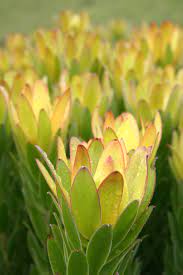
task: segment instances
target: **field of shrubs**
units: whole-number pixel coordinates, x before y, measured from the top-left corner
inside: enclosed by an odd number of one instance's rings
[[[0,49],[0,274],[21,275],[141,275],[183,275],[183,27],[167,21],[159,25],[154,22],[133,27],[123,20],[115,20],[103,25],[93,25],[87,13],[76,14],[70,11],[63,11],[58,17],[57,26],[35,30],[32,34],[24,35],[20,33],[6,34]]]

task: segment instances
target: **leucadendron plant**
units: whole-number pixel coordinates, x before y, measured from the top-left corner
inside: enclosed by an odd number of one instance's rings
[[[35,162],[35,157],[38,155],[34,145],[38,144],[47,153],[51,160],[55,163],[56,136],[61,135],[65,141],[66,140],[67,130],[70,114],[70,108],[71,102],[69,90],[54,99],[51,99],[47,85],[42,80],[38,80],[31,84],[25,84],[21,90],[17,89],[8,91],[4,89],[8,107],[9,118],[12,132],[18,155],[18,161],[16,161],[20,174],[22,182],[22,188],[25,204],[31,223],[29,226],[28,241],[29,248],[35,265],[33,268],[40,274],[49,274],[49,268],[46,251],[45,242],[49,233],[50,213],[52,203],[46,198],[47,186],[37,171],[37,166]]]
[[[35,146],[41,154],[49,170],[37,158],[37,164],[49,186],[51,191],[51,196],[56,206],[58,212],[55,216],[58,225],[51,225],[52,233],[53,236],[48,239],[47,245],[49,258],[53,273],[64,274],[104,274],[108,275],[117,274],[124,274],[125,269],[132,250],[140,241],[137,237],[150,215],[153,207],[149,206],[155,187],[155,172],[154,163],[151,162],[151,156],[152,150],[151,146],[138,145],[131,150],[127,150],[126,146],[127,142],[120,137],[119,139],[109,135],[109,139],[97,138],[92,139],[88,142],[82,142],[76,138],[71,138],[70,145],[70,160],[67,159],[66,154],[62,140],[58,138],[58,156],[56,169],[49,160],[45,152],[39,146]],[[136,145],[136,137],[129,132],[129,138],[133,138]],[[126,133],[129,129],[128,125],[124,125],[123,131]],[[146,141],[149,145],[150,136],[146,136]]]

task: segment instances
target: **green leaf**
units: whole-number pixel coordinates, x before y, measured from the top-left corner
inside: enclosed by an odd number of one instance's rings
[[[53,235],[54,239],[56,242],[60,250],[61,254],[63,254],[63,243],[62,234],[61,234],[59,226],[54,224],[49,225],[51,226],[51,228]]]
[[[111,259],[115,258],[117,256],[122,252],[126,250],[130,245],[132,245],[135,240],[138,236],[142,229],[144,225],[147,221],[153,209],[152,205],[151,207],[148,208],[137,221],[130,230],[125,239],[123,240],[112,250],[111,255]]]
[[[104,266],[99,274],[100,275],[113,275],[115,274],[118,275],[114,272],[118,271],[119,268],[123,261],[125,261],[126,254],[127,255],[133,248],[133,247],[140,241],[138,240],[135,242],[124,251],[119,254],[116,258],[111,261],[108,261],[106,265]]]
[[[99,159],[103,151],[104,147],[102,143],[99,139],[94,139],[89,146],[88,151],[91,162],[91,168],[92,174],[93,176],[95,172],[98,164]]]
[[[134,201],[130,203],[121,214],[116,223],[113,230],[113,244],[112,242],[113,248],[121,242],[121,240],[125,238],[127,233],[128,233],[135,220],[137,214],[139,203],[138,201]]]
[[[119,213],[119,209],[122,198],[123,188],[123,182],[124,184],[123,176],[118,172],[116,171],[112,173],[106,178],[104,180],[100,185],[98,191],[100,201],[101,209],[101,218],[102,224],[115,224],[116,221]]]
[[[32,175],[36,178],[38,177],[39,173],[40,173],[38,168],[37,166],[36,159],[39,159],[40,156],[34,145],[33,145],[29,143],[27,143],[26,148],[27,154],[28,166],[26,163],[27,167],[31,170]]]
[[[63,255],[66,263],[68,260],[68,255],[70,254],[71,250],[67,237],[65,233],[65,229],[64,231],[63,226],[60,219],[59,218],[56,213],[52,214],[54,215],[56,221],[59,228],[60,232],[63,242]]]
[[[89,110],[87,108],[83,108],[82,110],[80,124],[81,124],[80,127],[80,134],[83,138],[84,140],[88,140],[90,139],[92,135],[91,126],[91,116]]]
[[[69,258],[67,270],[67,275],[88,275],[88,266],[87,262],[86,257],[82,251],[73,251]]]
[[[51,133],[51,125],[50,120],[47,113],[44,109],[42,109],[39,114],[38,127],[38,144],[44,151],[48,152],[50,147],[52,131]]]
[[[104,143],[107,144],[113,140],[118,138],[117,137],[117,136],[113,129],[109,127],[107,127],[104,132],[103,137],[104,135]]]
[[[60,187],[63,194],[66,199],[70,199],[68,198],[69,196],[67,192],[64,188],[62,184],[61,180],[56,171],[53,165],[50,160],[49,160],[47,155],[39,146],[35,145],[35,147],[41,155],[43,158],[45,162],[49,168],[50,171],[53,178],[56,183]]]
[[[80,169],[75,178],[71,189],[71,205],[74,218],[78,227],[79,231],[84,237],[89,239],[93,233],[100,225],[101,221],[100,212],[100,208],[99,199],[96,188],[95,183],[91,175],[86,167],[84,167]]]
[[[87,258],[89,266],[89,275],[97,275],[105,263],[109,255],[112,243],[112,226],[110,225],[104,225],[98,229],[93,235],[90,240],[88,245],[86,255],[87,253]]]
[[[68,205],[59,187],[57,185],[57,192],[59,200],[60,205],[61,203],[61,208],[63,221],[68,238],[72,247],[76,250],[82,249],[81,248],[81,242],[77,228],[75,222],[74,222],[72,214]]]
[[[140,217],[140,216],[148,206],[151,200],[155,189],[156,177],[156,173],[155,168],[148,167],[148,174],[147,185],[144,196],[141,202],[138,213],[138,217]]]
[[[88,152],[84,145],[80,144],[77,146],[77,150],[76,153],[73,167],[72,172],[72,177],[74,178],[80,168],[83,166],[87,167],[89,170],[90,172],[91,170],[91,166]]]
[[[60,177],[64,188],[65,188],[67,192],[70,192],[71,184],[71,176],[70,171],[68,167],[63,160],[59,159],[57,163],[57,170],[56,168],[57,173]]]
[[[125,271],[128,265],[130,260],[131,260],[132,256],[132,254],[131,252],[130,254],[131,250],[124,258],[121,264],[120,265],[119,270],[119,274],[121,275],[125,274]]]
[[[49,173],[43,164],[37,159],[36,160],[37,164],[46,182],[54,195],[56,196],[56,185]]]
[[[49,259],[51,266],[53,274],[65,275],[66,269],[66,267],[63,256],[60,251],[59,247],[56,241],[57,240],[52,239],[48,239],[47,242],[47,246]]]
[[[126,182],[128,187],[129,197],[131,201],[136,200],[140,200],[142,199],[145,192],[146,185],[147,181],[147,152],[144,147],[139,147],[133,154],[130,159],[126,174]]]
[[[31,143],[35,144],[37,136],[37,125],[35,116],[31,106],[30,105],[30,104],[24,95],[19,96],[19,100],[17,110],[18,115],[21,127],[23,131],[28,138]]]

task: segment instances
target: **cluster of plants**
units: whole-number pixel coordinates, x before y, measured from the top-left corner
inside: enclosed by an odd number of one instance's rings
[[[123,21],[115,21],[105,26],[92,25],[86,13],[76,14],[66,10],[59,15],[57,25],[52,29],[40,29],[30,35],[16,34],[7,35],[0,50],[0,274],[63,275],[126,275],[152,274],[182,275],[183,269],[183,106],[183,29],[170,22],[164,22],[159,26],[155,23],[137,28],[131,28]]]

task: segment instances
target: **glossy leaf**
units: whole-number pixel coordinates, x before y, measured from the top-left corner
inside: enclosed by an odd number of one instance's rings
[[[132,226],[135,220],[137,213],[139,204],[138,201],[132,201],[125,209],[121,214],[118,219],[114,227],[113,232],[113,244],[112,242],[113,248],[120,243],[122,239],[124,239]]]
[[[90,172],[91,170],[91,168],[90,161],[87,149],[82,145],[80,143],[77,147],[77,148],[74,164],[72,172],[72,178],[74,178],[78,171],[82,166],[85,167],[87,167]]]
[[[17,110],[18,116],[20,123],[20,125],[23,131],[29,140],[31,142],[35,144],[35,143],[37,136],[37,126],[36,119],[34,115],[33,111],[27,99],[26,99],[22,94],[19,99],[18,104]]]
[[[101,220],[102,224],[113,224],[115,223],[119,213],[119,209],[122,198],[123,190],[123,181],[124,183],[123,176],[118,172],[113,172],[105,179],[104,180],[99,187],[98,192],[100,201],[101,211]]]
[[[67,119],[69,115],[70,109],[70,91],[68,90],[61,96],[60,97],[57,102],[53,111],[51,122],[52,128],[53,137],[55,135],[59,128],[62,129],[65,125]]]
[[[134,117],[129,113],[123,113],[121,116],[116,119],[115,123],[115,127],[118,138],[120,139],[122,138],[125,144],[127,151],[128,152],[133,149],[136,149],[139,144],[139,131],[137,123]]]
[[[69,258],[67,270],[67,275],[77,275],[75,274],[82,275],[88,275],[88,266],[85,254],[83,252],[79,251],[73,251]]]
[[[117,139],[117,135],[116,134],[112,128],[108,127],[109,128],[106,128],[103,135],[105,145],[106,144],[107,144],[111,141],[115,139]]]
[[[56,185],[53,180],[52,178],[43,164],[37,159],[36,161],[39,168],[49,187],[55,196],[56,196],[57,192],[56,194]]]
[[[117,140],[113,140],[106,146],[99,160],[95,175],[94,176],[95,181],[97,188],[103,180],[111,173],[115,171],[117,171],[123,173],[124,163],[124,158],[122,148],[120,142]]]
[[[57,164],[57,168],[56,170],[58,175],[60,176],[63,186],[68,193],[70,192],[71,184],[71,173],[68,167],[62,159],[58,159]]]
[[[39,114],[38,125],[38,144],[44,151],[48,152],[49,150],[50,145],[51,141],[52,134],[51,133],[51,128],[50,121],[48,115],[45,110],[42,109]]]
[[[57,143],[57,153],[58,151],[57,156],[57,158],[64,161],[66,163],[64,164],[68,164],[67,158],[64,145],[62,139],[59,137],[58,136]]]
[[[57,194],[59,202],[61,206],[62,215],[63,221],[64,226],[67,233],[68,238],[72,247],[76,250],[82,249],[81,248],[81,242],[77,228],[70,209],[67,202],[64,197],[58,185],[57,187]]]
[[[102,142],[98,139],[94,139],[89,146],[88,151],[91,163],[91,168],[92,174],[93,176],[95,172],[98,164],[98,162],[102,153],[104,148]]]
[[[65,275],[66,268],[63,256],[60,251],[58,246],[59,244],[53,239],[48,239],[47,242],[48,255],[52,270],[53,274]]]
[[[106,261],[110,252],[111,247],[112,243],[112,227],[109,225],[104,225],[98,229],[92,236],[88,245],[86,254],[89,267],[89,275],[95,275],[99,274],[99,273]]]
[[[147,183],[147,152],[144,147],[140,147],[133,153],[131,157],[127,168],[126,175],[126,180],[128,188],[130,201],[137,200],[141,200],[145,192],[145,190]]]
[[[145,193],[140,205],[138,213],[138,217],[143,213],[148,206],[153,196],[154,190],[155,192],[156,176],[156,172],[155,168],[148,167],[148,174],[147,185]]]
[[[130,247],[138,236],[141,231],[143,227],[147,221],[153,209],[153,207],[149,207],[141,216],[135,223],[128,233],[125,239],[120,242],[112,251],[111,256],[110,254],[110,259],[113,259],[119,255],[129,247]]]
[[[87,168],[86,169],[85,167],[80,169],[75,178],[71,189],[71,204],[73,215],[80,233],[86,238],[90,238],[91,236],[98,226],[100,226],[101,220],[101,213],[99,199],[96,188],[95,183],[92,177]]]

